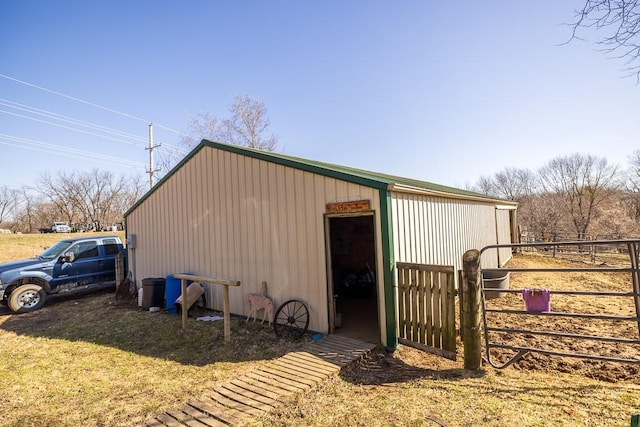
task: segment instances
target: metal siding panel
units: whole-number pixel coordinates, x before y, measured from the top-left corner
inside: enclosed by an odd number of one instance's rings
[[[323,243],[324,239],[319,238],[324,235],[323,216],[318,213],[324,210],[316,195],[316,182],[323,183],[323,179],[316,178],[313,174],[305,173],[303,177],[304,194],[310,209],[306,209],[303,213],[306,228],[305,233],[305,252],[306,256],[310,261],[306,271],[309,296],[309,301],[314,305],[312,310],[310,306],[311,317],[315,317],[315,323],[321,324],[325,321],[327,309],[326,298],[326,281],[321,279],[326,276],[323,269],[320,264],[325,262],[320,260],[324,260],[324,247]]]
[[[277,282],[279,287],[285,286],[289,280],[289,270],[285,262],[289,256],[289,243],[287,235],[284,231],[288,230],[287,217],[287,211],[281,212],[279,210],[286,206],[287,191],[286,186],[286,170],[285,166],[275,165],[276,173],[273,178],[276,185],[274,185],[275,193],[273,211],[274,215],[273,220],[273,226],[271,238],[278,244],[277,251],[273,251],[273,264],[275,267],[274,278]],[[283,300],[276,300],[276,304],[281,304]]]
[[[262,274],[265,279],[273,276],[271,252],[272,251],[270,234],[271,232],[271,208],[270,203],[272,191],[272,187],[269,183],[269,168],[267,162],[259,162],[260,172],[259,180],[260,186],[260,205],[259,209],[260,221],[257,235],[258,235],[261,242],[262,259],[263,261],[262,270]],[[272,284],[268,283],[268,286]]]
[[[305,171],[294,170],[294,186],[296,198],[296,203],[292,210],[295,212],[295,236],[296,248],[295,250],[298,267],[309,258],[309,254],[305,252],[307,239],[306,226],[306,209],[312,206],[308,204],[307,199],[308,194],[305,193],[304,178]],[[297,272],[297,283],[295,287],[303,288],[308,295],[310,290],[304,288],[308,288],[309,284],[308,269],[300,268]]]
[[[282,260],[288,267],[297,266],[299,253],[297,247],[296,225],[297,199],[301,196],[295,192],[295,169],[287,168],[285,172],[286,195],[283,204],[278,208],[283,209],[286,214],[286,225],[279,231],[286,236],[287,244],[287,258]],[[287,298],[296,294],[297,290],[294,288],[299,280],[298,276],[299,272],[296,268],[289,268],[289,276],[284,284],[285,286]]]
[[[392,193],[392,201],[394,232],[394,248],[396,252],[396,261],[454,265],[457,269],[461,268],[462,254],[469,249],[478,249],[495,243],[496,237],[494,205],[425,196],[421,196]],[[488,252],[483,258],[483,262],[491,263],[498,257]],[[501,239],[509,238],[508,227],[500,226]],[[508,213],[500,218],[508,223]]]
[[[205,220],[203,223],[204,230],[203,235],[204,240],[203,245],[203,251],[205,255],[205,261],[202,267],[202,272],[210,268],[214,273],[218,271],[214,267],[212,246],[213,234],[212,222],[214,215],[213,205],[214,205],[212,198],[213,192],[212,177],[211,156],[207,150],[202,153],[203,161],[203,171],[202,181],[204,198],[203,199],[203,205],[206,212]],[[212,295],[207,296],[211,297]]]
[[[252,190],[249,187],[250,176],[246,176],[251,173],[250,166],[250,158],[242,157],[237,157],[236,175],[234,178],[238,185],[238,189],[235,193],[238,200],[238,208],[235,215],[238,219],[237,226],[233,233],[237,246],[236,256],[237,266],[236,274],[243,277],[246,290],[252,292],[259,292],[259,284],[255,284],[255,270],[250,259],[249,244],[249,235],[248,231],[251,212],[250,194]],[[241,306],[245,305],[243,299],[235,302]]]
[[[229,171],[231,170],[230,159],[231,154],[227,152],[221,153],[221,174],[220,179],[221,199],[223,206],[220,219],[219,228],[221,239],[221,245],[220,247],[223,260],[222,271],[228,274],[231,270],[231,256],[232,252],[231,243],[229,240],[229,227],[233,227],[230,219],[233,215],[233,206],[230,195],[231,189],[231,184],[229,176]]]
[[[206,265],[206,258],[207,252],[205,248],[205,242],[206,224],[208,212],[206,206],[206,187],[203,182],[206,178],[205,161],[205,157],[201,151],[196,157],[197,170],[192,178],[195,185],[196,209],[198,216],[195,232],[198,244],[197,243],[196,253],[194,257],[196,261],[196,269],[200,272],[205,271]]]
[[[212,251],[211,255],[215,257],[215,271],[222,275],[225,270],[225,262],[223,254],[226,252],[220,250],[223,246],[222,218],[226,208],[224,196],[222,188],[226,185],[223,178],[224,170],[222,169],[224,162],[220,152],[211,150],[213,174],[212,175],[212,188],[214,192],[212,196],[214,213],[212,228],[214,232],[212,244]],[[218,292],[216,292],[216,301],[219,300]]]
[[[260,177],[259,160],[246,158],[245,161],[246,174],[245,189],[246,192],[245,201],[247,208],[245,215],[246,219],[246,229],[244,230],[247,241],[244,263],[249,272],[249,279],[258,291],[261,283],[265,278],[261,270],[263,259],[262,240],[257,232],[261,218],[260,206],[256,203],[260,196],[259,175]]]

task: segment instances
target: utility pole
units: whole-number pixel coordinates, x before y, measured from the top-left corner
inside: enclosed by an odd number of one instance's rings
[[[149,175],[150,188],[152,188],[154,184],[154,173],[159,171],[159,169],[155,169],[154,163],[153,152],[154,149],[159,147],[162,145],[153,145],[153,126],[152,122],[149,126],[149,147],[144,149],[149,151],[149,168],[147,172]]]

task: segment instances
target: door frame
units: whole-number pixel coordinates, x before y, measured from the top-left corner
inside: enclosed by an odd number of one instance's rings
[[[377,238],[376,215],[374,210],[363,211],[346,213],[324,213],[324,219],[325,251],[327,286],[327,304],[329,325],[328,330],[330,335],[335,333],[335,315],[336,311],[334,293],[333,273],[331,243],[331,233],[330,220],[336,218],[371,217],[372,222],[373,247],[375,264],[373,268],[376,280],[375,286],[377,322],[377,328],[381,339],[382,324],[380,316],[381,300],[379,282],[385,279],[379,275]]]

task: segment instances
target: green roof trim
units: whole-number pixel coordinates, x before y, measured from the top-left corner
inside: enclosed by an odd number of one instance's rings
[[[125,219],[158,188],[201,150],[205,148],[212,148],[266,161],[325,176],[381,190],[387,190],[392,185],[407,187],[409,192],[413,189],[439,193],[453,197],[479,199],[488,203],[498,203],[515,204],[514,202],[490,197],[479,193],[422,181],[333,164],[296,157],[283,154],[259,150],[246,147],[205,140],[202,140],[200,144],[196,147],[151,189],[124,214]]]

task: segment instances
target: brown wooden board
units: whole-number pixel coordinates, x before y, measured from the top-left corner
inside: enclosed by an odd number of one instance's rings
[[[312,367],[302,364],[296,360],[287,360],[277,359],[270,363],[272,364],[288,368],[293,371],[298,372],[305,377],[319,381],[324,381],[332,373],[320,372],[316,371]]]
[[[288,354],[278,359],[288,363],[293,363],[299,366],[304,367],[313,372],[324,375],[333,375],[339,371],[338,367],[308,353],[304,355],[298,354]]]
[[[189,405],[197,409],[205,412],[224,423],[231,425],[238,425],[246,415],[234,409],[225,406],[216,401],[209,399],[197,399],[189,402]]]
[[[179,426],[184,426],[180,420],[180,419],[185,417],[185,415],[181,413],[176,413],[172,411],[167,411],[167,413],[162,415],[166,416],[164,417],[166,418],[162,420],[165,424],[166,425],[170,427]]]
[[[278,405],[278,402],[274,399],[270,397],[265,395],[258,390],[250,390],[235,384],[232,382],[224,383],[223,387],[228,389],[234,392],[239,395],[241,395],[246,399],[256,402],[253,406],[255,406],[266,411],[270,410]]]
[[[234,411],[233,414],[238,418],[242,419],[250,415],[254,416],[258,416],[263,414],[263,412],[256,410],[227,397],[221,394],[216,391],[211,391],[206,395],[207,399],[217,403],[222,406]]]
[[[184,412],[190,416],[194,420],[191,422],[184,422],[188,425],[196,427],[202,427],[203,424],[210,427],[219,427],[227,425],[203,411],[201,411],[187,404],[180,408]]]
[[[246,412],[256,416],[262,415],[268,410],[273,409],[268,406],[247,398],[243,395],[238,393],[223,386],[219,386],[214,389],[214,392],[218,394],[224,398],[229,400],[230,402],[222,400],[217,396],[215,397],[222,403],[230,405],[233,404],[235,408],[242,412]]]
[[[308,351],[300,351],[298,352],[293,352],[288,354],[282,357],[290,357],[294,356],[301,359],[301,360],[305,360],[318,365],[320,367],[334,370],[339,372],[339,367],[332,363],[328,362],[321,358],[313,354]]]
[[[282,400],[285,396],[290,396],[293,392],[279,387],[275,387],[267,383],[259,381],[255,379],[245,375],[237,379],[232,380],[233,383],[246,389],[254,390],[256,393],[260,393],[273,399],[278,401]]]
[[[302,377],[298,375],[295,371],[293,372],[281,367],[274,365],[268,365],[266,366],[261,366],[258,370],[262,372],[266,372],[276,376],[282,379],[285,379],[299,383],[302,386],[307,386],[309,387],[317,385],[317,381],[310,380]]]
[[[245,374],[247,377],[252,378],[259,381],[284,390],[288,390],[290,394],[295,393],[306,390],[307,388],[298,383],[293,383],[286,380],[283,380],[279,377],[266,372],[256,371]]]
[[[298,374],[308,379],[316,381],[324,381],[329,375],[320,374],[304,366],[300,366],[294,361],[285,361],[277,359],[273,361],[272,360],[271,365],[277,366],[285,368],[290,371],[300,373]]]
[[[170,416],[167,414],[159,414],[156,418],[166,426],[171,427],[183,427],[183,424],[179,422],[174,418]]]

